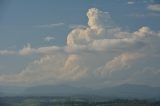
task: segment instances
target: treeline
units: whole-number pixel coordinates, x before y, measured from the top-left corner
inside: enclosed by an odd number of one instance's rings
[[[0,98],[0,106],[160,106],[160,101],[150,100],[124,100],[120,99],[107,101],[96,101],[96,99],[93,101],[88,100],[80,98],[78,99],[79,98],[74,99],[66,98],[60,98],[42,97],[44,98],[39,97],[35,98],[37,97],[26,97],[28,98],[24,97],[2,97],[4,98]]]

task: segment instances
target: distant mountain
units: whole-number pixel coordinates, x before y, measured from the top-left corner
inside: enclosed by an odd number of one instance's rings
[[[4,95],[1,91],[0,93],[0,97],[4,96]]]
[[[24,92],[26,88],[25,87],[15,86],[1,86],[0,89],[0,96],[14,96],[20,95]],[[2,94],[3,95],[1,95],[1,94]]]
[[[124,84],[126,85],[122,85],[113,87],[100,89],[95,91],[94,93],[95,95],[104,96],[112,97],[123,98],[130,98],[145,99],[156,98],[160,98],[160,87],[153,87],[142,85],[134,85]]]
[[[25,90],[24,95],[33,96],[63,96],[78,95],[83,95],[90,91],[90,89],[88,88],[82,88],[74,87],[66,85],[61,85],[55,86],[47,85],[45,86],[41,86],[31,87]]]
[[[75,96],[88,97],[92,96],[112,98],[130,99],[160,99],[160,87],[153,87],[141,85],[137,85],[123,84],[125,85],[121,85],[112,87],[107,87],[102,89],[98,89],[94,90],[90,88],[80,87],[75,87],[67,85],[57,85],[59,86],[48,85],[38,86],[26,88],[16,87],[12,87],[5,90],[5,92],[0,91],[3,94],[9,95],[14,96],[12,95],[25,96]]]

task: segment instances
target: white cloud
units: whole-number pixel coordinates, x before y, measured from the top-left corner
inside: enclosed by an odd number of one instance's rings
[[[29,43],[21,49],[17,51],[13,50],[0,50],[0,55],[13,55],[28,56],[34,54],[44,54],[42,55],[56,53],[62,51],[64,51],[66,47],[62,47],[54,46],[43,47],[35,48],[31,47],[31,44]]]
[[[48,36],[43,39],[48,42],[49,42],[55,39],[55,38],[51,36]]]
[[[159,17],[160,15],[160,14],[156,13],[144,13],[146,14],[142,13],[133,13],[127,16],[129,16],[139,18],[154,17]]]
[[[37,48],[33,48],[32,49],[31,44],[27,44],[27,46],[23,46],[25,47],[21,49],[16,53],[23,56],[27,55],[36,54],[49,54],[58,52],[62,50],[63,50],[63,48],[55,46],[43,47]]]
[[[147,7],[147,8],[152,11],[159,12],[160,12],[160,4],[152,4]]]
[[[113,24],[112,21],[111,17],[108,12],[104,12],[99,10],[95,8],[93,8],[89,9],[89,11],[87,12],[88,20],[88,26],[92,29],[98,29],[106,27],[112,27]]]
[[[86,28],[86,26],[82,25],[74,25],[73,24],[69,25],[70,30],[71,29],[80,28]]]
[[[31,46],[28,42],[27,46],[23,46],[25,47],[19,51],[19,54],[22,55],[26,55],[31,54],[34,50],[35,49],[31,48]]]
[[[160,33],[158,32],[152,31],[149,27],[145,26],[141,28],[134,32],[123,31],[118,27],[113,24],[111,17],[108,12],[104,12],[94,8],[92,8],[87,12],[88,20],[88,26],[84,27],[77,27],[71,31],[68,35],[67,40],[67,45],[63,47],[54,46],[34,48],[29,44],[15,53],[21,55],[41,54],[39,58],[30,63],[26,68],[19,73],[14,75],[0,75],[0,84],[6,84],[25,85],[54,84],[65,83],[81,85],[91,87],[102,86],[105,82],[105,86],[115,85],[123,83],[136,83],[151,85],[160,84],[159,82],[153,83],[151,82],[157,81],[155,74],[147,75],[151,70],[155,73],[159,73],[159,68],[160,58],[159,54],[160,52],[159,48],[160,42]],[[154,67],[154,71],[152,68],[148,68],[148,72],[143,72],[145,67]],[[147,77],[151,78],[150,83],[146,83],[145,79]],[[140,78],[144,76],[145,78]]]
[[[140,28],[138,31],[134,32],[135,36],[140,37],[145,37],[154,35],[154,32],[152,31],[151,30],[149,27],[143,26],[145,27]]]
[[[42,25],[38,25],[34,27],[41,28],[47,28],[58,27],[66,25],[65,24],[61,22],[60,23],[48,24]]]
[[[15,51],[7,50],[0,50],[0,55],[12,55],[16,54]]]
[[[131,65],[131,62],[138,59],[139,58],[143,57],[143,54],[135,53],[123,53],[121,54],[117,57],[113,57],[113,59],[106,63],[103,67],[99,67],[97,71],[97,72],[103,76],[107,75],[105,74],[110,74],[114,71],[124,70],[122,69],[127,68]]]
[[[130,5],[134,4],[136,3],[132,1],[128,1],[129,6]]]
[[[97,37],[102,38],[105,34],[105,33],[107,30],[105,30],[105,28],[109,28],[109,29],[113,27],[114,26],[111,18],[108,12],[103,12],[95,8],[91,8],[93,9],[89,9],[88,13],[87,11],[88,21],[88,27],[86,28],[77,28],[72,30],[69,34],[67,38],[67,43],[69,47],[77,46],[78,45],[82,46],[87,44],[94,39],[99,38]],[[112,31],[110,30],[108,30],[108,32],[109,34],[109,31]]]

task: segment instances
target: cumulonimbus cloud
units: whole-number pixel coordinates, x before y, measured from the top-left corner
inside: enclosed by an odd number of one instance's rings
[[[95,8],[90,8],[87,13],[88,21],[88,26],[82,27],[77,27],[73,29],[68,35],[67,40],[67,45],[63,47],[54,46],[52,47],[47,47],[33,48],[29,45],[25,47],[17,52],[20,55],[30,55],[33,53],[42,54],[40,58],[35,60],[31,63],[23,70],[19,73],[15,75],[0,75],[0,83],[3,84],[24,85],[55,84],[65,83],[81,85],[91,87],[95,87],[99,85],[107,86],[120,84],[123,83],[146,84],[146,85],[159,86],[160,84],[155,76],[152,72],[156,73],[156,76],[160,74],[160,58],[159,54],[160,52],[159,48],[160,42],[160,33],[153,31],[148,27],[146,25],[134,32],[130,32],[124,31],[119,27],[115,25],[109,13],[108,12],[104,12]],[[150,78],[150,82],[146,83],[147,76],[148,77]],[[156,81],[153,84],[152,81]],[[150,75],[148,76],[148,72]]]

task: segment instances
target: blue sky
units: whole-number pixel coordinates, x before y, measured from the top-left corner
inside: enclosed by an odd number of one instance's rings
[[[70,30],[69,28],[68,30],[68,25],[73,24],[79,24],[86,25],[87,19],[86,15],[85,17],[86,11],[90,8],[95,7],[104,11],[110,12],[114,20],[118,25],[123,27],[124,28],[128,28],[128,26],[130,30],[135,30],[144,25],[148,26],[156,30],[160,27],[160,26],[157,22],[159,18],[159,16],[149,16],[137,18],[132,15],[137,14],[149,14],[153,13],[150,11],[146,8],[150,0],[148,0],[148,3],[143,3],[143,0],[139,2],[139,1],[134,4],[130,5],[127,4],[128,0],[114,0],[116,1],[108,0],[100,0],[102,1],[94,0],[76,0],[78,1],[72,0],[68,1],[54,0],[46,0],[48,1],[41,0],[37,1],[25,0],[17,0],[13,1],[6,1],[4,2],[3,11],[1,11],[2,16],[1,17],[0,35],[2,36],[1,42],[0,47],[2,49],[9,47],[13,45],[17,46],[21,45],[20,47],[25,44],[29,42],[36,47],[40,45],[47,45],[45,42],[41,41],[45,36],[54,36],[59,40],[53,41],[55,42],[51,44],[57,44],[61,45],[66,43],[65,42],[67,34]],[[64,23],[65,25],[60,27],[48,28],[35,28],[34,26],[50,24],[55,24],[58,23]],[[156,12],[155,12],[155,14],[160,14]],[[5,45],[4,42],[8,42]]]
[[[127,53],[136,52],[132,54],[138,57],[140,52],[142,56],[149,44],[152,46],[151,52],[146,55],[152,54],[157,56],[160,57],[157,53],[160,51],[154,51],[157,47],[159,39],[154,42],[155,38],[148,39],[144,42],[140,42],[141,40],[137,40],[135,45],[129,48],[125,47],[130,44],[125,45],[125,42],[121,43],[122,47],[118,47],[114,48],[116,46],[111,44],[109,48],[113,48],[113,50],[98,52],[96,60],[100,60],[100,63],[96,65],[96,62],[92,62],[95,58],[91,57],[95,55],[93,50],[90,51],[90,45],[92,45],[87,43],[95,40],[91,37],[87,38],[88,36],[92,36],[92,32],[86,32],[89,30],[85,27],[91,28],[94,24],[103,29],[111,32],[103,32],[101,40],[106,40],[111,39],[110,34],[114,36],[118,36],[122,34],[122,38],[125,36],[133,36],[134,34],[138,36],[148,36],[148,34],[155,36],[159,36],[159,30],[160,26],[159,22],[160,16],[160,4],[159,0],[13,0],[15,1],[7,0],[1,0],[0,21],[0,83],[6,84],[21,85],[21,81],[17,81],[19,76],[15,76],[15,74],[28,73],[24,76],[27,76],[30,71],[36,72],[37,70],[33,64],[38,61],[43,61],[43,59],[54,58],[51,56],[56,56],[56,59],[48,60],[44,65],[42,72],[38,72],[38,73],[49,74],[47,73],[42,73],[46,70],[51,71],[50,65],[46,67],[46,64],[53,64],[53,68],[59,69],[61,62],[68,59],[72,62],[73,61],[79,61],[73,66],[68,66],[71,71],[75,67],[83,67],[77,71],[84,70],[90,70],[94,68],[93,67],[98,69],[106,64],[103,68],[107,67],[107,62],[111,61],[110,64],[122,56],[128,56],[132,61],[132,58]],[[77,82],[72,79],[64,78],[68,82],[66,82],[59,78],[53,78],[53,83],[49,80],[51,76],[46,75],[42,81],[37,81],[33,79],[32,83],[28,83],[25,85],[31,85],[34,83],[43,84],[47,83],[51,84],[58,83],[69,83],[73,84],[78,82],[78,83],[82,84],[83,80],[78,77]],[[122,76],[117,71],[113,71],[113,76],[110,80],[108,85],[112,85],[121,83],[126,81],[118,82],[116,81],[118,80],[113,78]],[[154,65],[149,66],[150,70],[155,67],[157,68],[154,70],[159,70],[158,64],[159,60],[156,60],[155,57],[150,57]],[[127,75],[126,80],[132,72],[126,70],[133,70],[138,67],[136,63],[132,65],[136,67],[131,67],[131,69],[127,69],[126,65],[124,70],[127,71],[125,74],[122,71],[122,75]],[[97,79],[97,75],[92,75],[85,78],[86,82],[97,80],[102,80],[101,77]],[[113,21],[114,24],[112,29],[107,29],[106,26],[110,26],[108,22],[103,23],[107,25],[102,25],[101,20]],[[67,52],[66,47],[71,45],[73,39],[73,44],[77,47],[74,51]],[[134,60],[140,62],[141,66],[138,70],[144,70],[143,68],[147,66],[149,62]],[[86,16],[90,8],[94,8],[99,9],[91,11],[97,15]],[[109,14],[106,19],[97,19],[102,17],[98,15],[105,15]],[[138,78],[145,80],[146,77],[140,75],[143,73],[140,73]],[[88,24],[88,20],[92,20],[92,16],[95,23]],[[90,68],[88,69],[82,64],[87,62]],[[156,81],[153,76],[149,74],[148,76],[151,80]],[[146,81],[143,81],[139,84],[147,84]],[[77,38],[76,35],[79,36],[86,36],[86,38],[81,37]],[[147,85],[158,85],[159,83],[149,84]],[[134,83],[137,81],[133,80],[133,81],[126,83]],[[14,80],[13,82],[8,80],[9,78]],[[145,45],[145,46],[142,50],[140,47]],[[83,58],[86,56],[90,57],[86,59]],[[145,57],[144,60],[148,60],[150,59]],[[88,73],[92,74],[94,73],[89,71]],[[58,72],[53,71],[53,74]],[[105,60],[102,59],[106,56]],[[123,66],[122,69],[118,69],[123,71]],[[149,72],[144,73],[147,75]],[[118,53],[114,51],[116,49]],[[40,78],[37,76],[37,80]],[[106,35],[108,37],[103,37]],[[63,58],[61,61],[61,56]],[[79,59],[81,57],[84,59]],[[119,65],[120,67],[124,65]],[[152,44],[153,42],[157,43]],[[86,47],[84,50],[84,46]],[[128,67],[131,65],[127,65]],[[109,84],[113,82],[113,84]],[[61,75],[57,74],[62,77]]]

